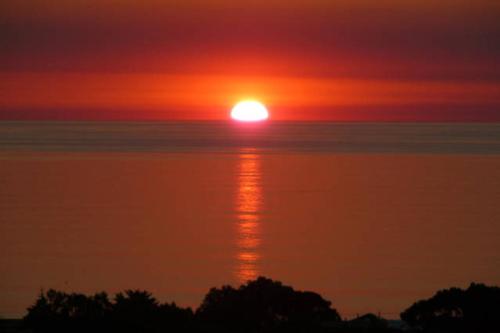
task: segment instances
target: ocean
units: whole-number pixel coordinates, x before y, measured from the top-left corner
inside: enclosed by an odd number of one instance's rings
[[[215,152],[237,152],[241,148],[254,148],[264,152],[312,152],[335,153],[437,153],[450,154],[461,153],[484,154],[500,154],[500,125],[495,123],[357,123],[309,122],[236,123],[227,121],[139,122],[54,122],[4,121],[0,123],[0,150],[5,151],[57,151],[78,152],[82,151],[97,152]]]
[[[371,311],[392,319],[416,300],[431,296],[436,290],[455,286],[466,287],[471,281],[500,284],[500,124],[472,123],[359,123],[270,122],[255,124],[208,122],[0,122],[0,317],[21,317],[40,291],[51,288],[89,293],[104,290],[111,293],[129,288],[150,290],[159,300],[197,307],[210,287],[226,284],[238,285],[261,275],[279,280],[298,289],[316,291],[331,301],[344,318]]]

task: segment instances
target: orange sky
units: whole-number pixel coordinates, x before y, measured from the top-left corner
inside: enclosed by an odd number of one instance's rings
[[[241,98],[252,97],[261,100],[270,107],[272,119],[289,120],[500,120],[500,69],[498,65],[500,54],[500,4],[490,1],[394,1],[278,1],[160,1],[156,0],[136,1],[7,1],[0,3],[0,19],[4,24],[0,36],[3,51],[0,55],[0,119],[225,119],[231,106]]]

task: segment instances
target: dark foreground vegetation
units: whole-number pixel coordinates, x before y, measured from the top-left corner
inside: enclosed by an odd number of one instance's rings
[[[106,293],[100,293],[90,296],[79,294],[69,294],[53,290],[41,293],[33,305],[28,308],[28,312],[18,330],[24,329],[35,333],[84,332],[274,332],[456,332],[478,332],[487,333],[500,332],[500,288],[487,286],[480,284],[473,284],[466,290],[456,288],[440,291],[430,299],[418,301],[401,314],[401,318],[404,322],[397,323],[385,320],[372,314],[368,314],[349,321],[343,321],[338,313],[329,302],[316,293],[297,291],[276,281],[261,277],[238,288],[227,286],[220,288],[212,288],[196,311],[178,306],[174,303],[160,303],[147,291],[130,290],[117,294],[111,301]]]
[[[427,332],[500,332],[500,288],[487,286],[473,283],[465,290],[455,288],[439,291],[430,299],[418,301],[405,311],[401,313],[401,318],[412,327],[417,327]]]

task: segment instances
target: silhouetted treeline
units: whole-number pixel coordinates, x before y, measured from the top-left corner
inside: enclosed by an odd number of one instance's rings
[[[169,330],[177,330],[188,329],[193,322],[193,313],[191,309],[184,309],[179,307],[174,303],[168,303],[160,304],[149,292],[128,290],[115,296],[113,301],[110,301],[106,293],[100,293],[90,296],[75,293],[69,294],[49,289],[46,293],[41,293],[34,305],[28,308],[28,313],[24,319],[26,326],[37,332],[149,332],[165,332]]]
[[[461,332],[496,333],[500,332],[500,288],[487,286],[473,283],[465,290],[458,288],[454,288],[438,291],[434,296],[429,299],[416,302],[408,309],[401,313],[401,319],[413,327],[418,328],[427,332]]]
[[[173,303],[160,303],[148,292],[130,290],[117,294],[111,301],[106,293],[100,293],[90,296],[75,293],[69,294],[52,290],[40,294],[34,305],[30,307],[24,321],[26,327],[37,333],[60,332],[255,332],[398,332],[405,330],[404,324],[398,328],[390,326],[388,321],[372,314],[368,314],[349,321],[342,321],[336,309],[332,308],[331,303],[316,293],[297,291],[276,281],[261,277],[237,288],[226,286],[211,289],[195,313],[189,308],[182,308]],[[466,290],[454,288],[438,292],[435,296],[430,299],[417,302],[401,314],[401,318],[408,324],[406,330],[429,332],[500,332],[500,288],[473,284]]]

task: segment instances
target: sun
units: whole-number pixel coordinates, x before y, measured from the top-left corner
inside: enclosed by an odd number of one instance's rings
[[[265,120],[269,117],[269,113],[266,107],[261,103],[257,101],[253,100],[246,100],[238,103],[234,106],[231,112],[231,118],[238,121],[252,122]]]

